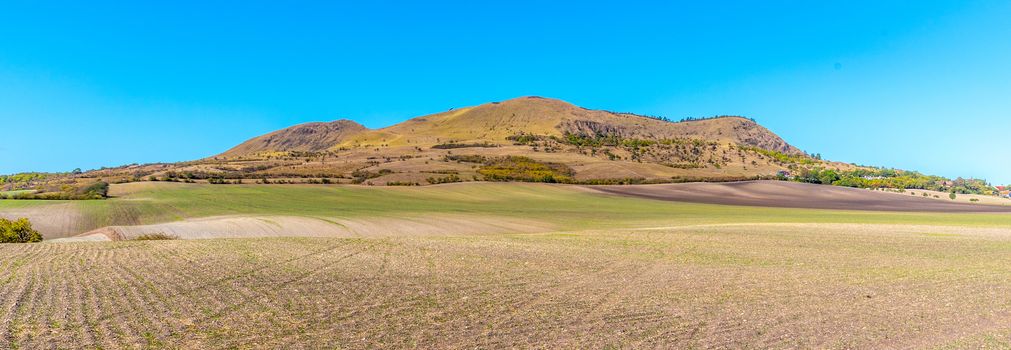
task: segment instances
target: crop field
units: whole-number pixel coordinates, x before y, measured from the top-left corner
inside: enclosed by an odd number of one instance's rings
[[[897,213],[728,206],[671,202],[609,195],[576,187],[526,184],[466,184],[418,188],[376,188],[331,186],[224,186],[173,184],[137,184],[116,189],[118,198],[102,201],[15,204],[0,201],[0,210],[35,210],[49,206],[79,205],[81,221],[154,223],[221,215],[277,215],[324,218],[402,217],[407,214],[518,218],[545,223],[541,231],[468,233],[464,230],[416,234],[391,227],[386,235],[354,237],[271,237],[150,241],[80,242],[0,245],[0,348],[526,348],[1009,348],[1011,343],[1011,218],[1006,214]]]
[[[650,200],[606,194],[576,186],[509,183],[470,183],[420,187],[379,187],[300,185],[222,185],[163,183],[114,184],[110,193],[117,197],[109,200],[65,201],[0,200],[0,216],[33,218],[33,222],[44,222],[51,226],[41,232],[47,239],[65,237],[107,226],[151,224],[214,216],[245,215],[293,216],[332,219],[411,217],[446,215],[485,217],[509,217],[542,222],[558,230],[645,227],[669,225],[772,222],[860,223],[979,226],[1011,226],[1007,214],[904,213],[727,206]],[[54,217],[55,211],[63,211]]]
[[[9,348],[130,347],[179,348],[336,348],[412,347],[443,348],[506,347],[787,347],[866,348],[1011,346],[1011,233],[1007,230],[895,225],[761,224],[470,236],[359,238],[274,238],[14,245],[0,246],[0,306],[3,316],[0,337]]]

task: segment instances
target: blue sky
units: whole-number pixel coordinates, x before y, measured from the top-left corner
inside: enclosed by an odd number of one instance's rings
[[[732,114],[753,117],[800,148],[834,160],[918,170],[932,174],[986,178],[996,183],[1011,183],[1011,63],[1011,3],[1004,1],[821,1],[561,2],[516,1],[404,2],[383,1],[267,2],[41,2],[11,1],[0,6],[0,173],[85,169],[134,163],[189,160],[216,154],[250,137],[298,123],[350,118],[372,127],[387,126],[417,115],[526,95],[552,96],[586,107],[668,116],[672,118]]]

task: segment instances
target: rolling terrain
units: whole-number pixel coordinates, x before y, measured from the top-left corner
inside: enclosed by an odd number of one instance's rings
[[[96,234],[113,239],[131,238],[145,233],[168,233],[185,238],[288,236],[380,236],[389,234],[539,232],[558,230],[648,227],[666,223],[710,223],[733,218],[735,205],[764,213],[766,222],[853,222],[852,216],[869,223],[879,222],[872,211],[887,211],[889,220],[910,223],[962,225],[969,216],[979,220],[999,222],[1007,217],[1000,214],[1011,212],[1011,206],[970,204],[858,189],[770,181],[759,182],[605,186],[517,183],[462,183],[420,187],[377,187],[342,185],[219,185],[164,182],[141,182],[111,185],[111,199],[88,201],[0,201],[0,217],[31,219],[46,239],[65,238],[85,234]],[[812,209],[837,209],[845,211],[821,211]],[[973,213],[965,217],[953,213]]]
[[[442,112],[373,131],[349,120],[299,125],[253,138],[218,155],[191,162],[137,165],[57,175],[21,174],[16,178],[91,200],[0,200],[0,218],[28,217],[46,240],[39,244],[0,244],[0,348],[870,348],[1010,348],[1011,338],[1011,203],[993,196],[942,197],[943,192],[874,190],[763,180],[792,174],[827,181],[950,181],[837,163],[804,153],[749,118],[729,117],[673,122],[625,113],[589,110],[554,99],[527,97]],[[958,179],[950,188],[989,184]],[[34,190],[12,189],[19,196]],[[851,171],[844,180],[834,172]]]
[[[623,186],[598,186],[593,188],[607,193],[655,199],[684,202],[735,205],[792,208],[924,212],[962,212],[971,213],[994,212],[1011,213],[1011,201],[994,199],[990,205],[978,205],[967,202],[956,202],[946,198],[939,200],[917,196],[915,190],[905,195],[894,193],[842,187],[779,181],[742,181],[722,183],[699,183]],[[928,191],[918,190],[922,194]]]
[[[13,348],[297,348],[320,347],[351,348],[404,347],[447,348],[501,347],[892,348],[999,348],[1009,346],[1011,278],[1011,221],[1008,214],[804,209],[688,203],[611,194],[583,186],[510,183],[480,183],[414,187],[377,187],[305,185],[216,185],[154,182],[114,185],[111,200],[74,202],[0,201],[0,210],[65,209],[66,203],[80,205],[81,222],[102,225],[124,221],[147,225],[192,225],[206,219],[217,223],[187,229],[193,234],[214,232],[217,224],[232,228],[227,239],[0,244],[0,348]],[[906,196],[861,190],[851,191],[902,198]],[[295,233],[287,237],[264,237],[264,233]],[[223,218],[255,222],[219,222]],[[908,203],[926,201],[909,195]]]

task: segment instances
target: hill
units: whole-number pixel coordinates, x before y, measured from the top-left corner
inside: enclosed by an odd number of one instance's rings
[[[741,117],[727,117],[675,122],[633,114],[587,109],[556,99],[537,97],[523,97],[417,117],[389,127],[372,130],[350,120],[298,125],[253,138],[219,155],[197,161],[88,173],[95,177],[124,176],[124,170],[133,174],[132,179],[189,180],[231,183],[244,179],[261,182],[300,183],[330,182],[381,185],[416,185],[477,180],[594,183],[637,183],[768,178],[801,165],[819,164],[831,169],[849,169],[849,165],[815,160],[753,120]]]
[[[382,129],[369,129],[351,120],[301,124],[252,138],[216,156],[180,163],[137,164],[82,172],[58,174],[32,173],[0,178],[0,198],[81,198],[80,192],[102,181],[112,183],[147,181],[198,182],[217,184],[259,183],[316,184],[332,183],[409,186],[472,181],[516,181],[588,184],[633,184],[774,179],[865,188],[925,189],[934,191],[990,195],[998,192],[985,181],[976,179],[950,179],[901,170],[867,167],[828,161],[801,151],[768,129],[748,118],[728,116],[674,122],[654,117],[583,108],[553,98],[523,97],[418,117]]]
[[[901,170],[867,167],[824,160],[801,151],[752,119],[731,116],[674,122],[654,117],[583,108],[553,98],[523,97],[418,117],[382,129],[369,129],[351,120],[301,124],[252,138],[216,156],[180,163],[137,164],[89,171],[58,174],[32,173],[0,178],[0,198],[76,198],[98,181],[117,183],[144,181],[198,182],[217,184],[245,183],[322,184],[331,183],[410,186],[472,181],[516,181],[588,184],[632,184],[775,179],[866,188],[926,189],[934,191],[990,195],[998,192],[985,181],[976,179],[950,179]]]
[[[251,139],[225,152],[220,156],[231,157],[262,152],[279,151],[295,151],[314,152],[326,150],[334,145],[342,142],[348,137],[368,130],[363,126],[351,120],[339,120],[327,123],[309,123],[298,125],[277,131]]]
[[[727,117],[675,123],[633,114],[585,109],[560,100],[537,97],[523,97],[501,102],[496,102],[414,118],[399,124],[378,130],[367,130],[356,123],[344,120],[328,124],[314,123],[296,126],[252,139],[218,156],[231,157],[274,151],[317,151],[340,148],[380,146],[386,147],[407,146],[430,146],[449,142],[466,143],[482,142],[505,145],[512,144],[511,137],[523,134],[562,137],[569,134],[588,136],[614,136],[621,139],[661,140],[666,139],[696,139],[746,145],[789,154],[801,154],[799,150],[789,144],[777,135],[753,121],[742,117]],[[317,137],[322,134],[335,137]],[[334,128],[340,132],[327,132]]]

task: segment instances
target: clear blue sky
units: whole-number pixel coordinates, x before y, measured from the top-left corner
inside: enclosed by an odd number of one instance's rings
[[[202,1],[146,2],[67,1],[63,2],[5,1],[0,7],[0,173],[85,169],[139,162],[180,161],[214,155],[250,137],[297,123],[349,118],[371,127],[387,126],[417,115],[524,95],[552,96],[586,107],[679,117],[733,114],[753,117],[800,148],[835,160],[918,170],[948,176],[982,177],[997,183],[1011,183],[1011,1],[797,1],[574,2],[548,1],[456,2],[327,1],[317,2]]]

